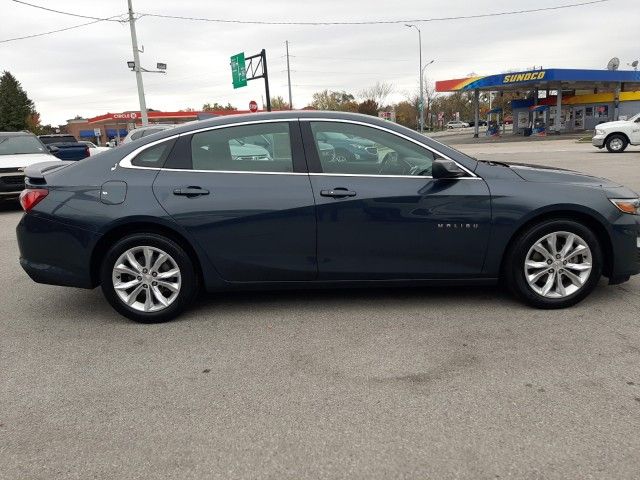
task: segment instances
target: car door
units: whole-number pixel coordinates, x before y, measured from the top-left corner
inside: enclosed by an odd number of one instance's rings
[[[183,228],[187,230],[205,251],[222,278],[232,282],[313,280],[317,276],[315,232],[316,223],[314,203],[297,121],[263,121],[252,123],[217,127],[181,135],[154,184],[154,193],[163,207]],[[271,155],[262,147],[249,143],[248,139],[257,136],[265,136],[278,146]]]
[[[352,121],[301,120],[317,211],[317,242],[319,278],[343,280],[441,278],[467,276],[472,277],[481,274],[490,231],[491,212],[489,191],[485,182],[471,173],[465,179],[431,179],[431,165],[438,153],[390,130]],[[318,137],[327,138],[324,134],[340,133],[354,139],[354,144],[362,143],[362,139],[376,144],[377,156],[375,161],[346,161],[319,157],[317,153]]]

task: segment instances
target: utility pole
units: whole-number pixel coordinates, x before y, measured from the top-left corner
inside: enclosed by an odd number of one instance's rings
[[[148,117],[142,75],[136,31],[135,24],[135,20],[132,5],[132,0],[128,0],[128,11],[132,45],[134,62],[135,64],[134,69],[136,76],[137,85],[142,123],[143,127],[148,125]]]
[[[414,28],[418,31],[419,39],[419,72],[420,94],[420,103],[419,108],[420,112],[419,123],[419,130],[422,134],[424,131],[424,98],[423,79],[422,56],[422,52],[421,31],[416,25],[410,24],[405,24],[405,26],[410,28]]]
[[[289,45],[288,40],[285,42],[286,46],[286,55],[287,69],[288,85],[288,89],[289,105],[290,109],[293,109],[292,100],[291,79],[290,72],[289,51]]]

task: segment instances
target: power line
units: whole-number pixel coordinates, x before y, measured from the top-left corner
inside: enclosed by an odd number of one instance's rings
[[[101,22],[107,20],[99,19],[93,21],[60,29],[45,32],[18,37],[0,40],[0,44],[14,41],[21,40],[43,36],[47,35],[66,31],[79,28]],[[115,18],[119,16],[110,17]]]
[[[112,21],[121,22],[121,20],[115,20],[115,17],[119,17],[120,15],[104,18],[90,16],[57,10],[50,8],[34,4],[29,3],[21,0],[12,0],[13,2],[27,6],[47,11],[54,13],[66,15],[80,18],[96,20],[105,21]]]
[[[250,20],[227,19],[183,16],[142,12],[140,14],[141,18],[145,16],[160,18],[219,23],[236,24],[271,25],[325,26],[336,25],[372,25],[391,24],[420,23],[471,19],[532,13],[557,10],[603,3],[611,0],[592,0],[575,3],[548,7],[542,7],[531,9],[515,10],[480,14],[416,19],[386,20],[360,21],[315,21],[311,22],[297,21],[272,21]]]

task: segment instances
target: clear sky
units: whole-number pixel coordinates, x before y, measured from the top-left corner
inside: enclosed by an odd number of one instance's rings
[[[248,87],[233,90],[228,56],[243,50],[248,56],[266,48],[272,95],[287,97],[285,50],[285,39],[290,43],[294,108],[307,106],[314,91],[329,88],[355,93],[379,80],[393,83],[395,90],[392,100],[400,100],[418,87],[418,34],[404,25],[298,26],[243,25],[143,17],[137,23],[139,44],[144,45],[142,65],[152,69],[158,61],[168,64],[167,75],[144,74],[148,107],[167,111],[200,107],[207,102],[231,103],[244,110],[251,99],[260,102],[264,92],[262,80],[250,81]],[[431,80],[463,77],[472,72],[482,75],[542,65],[546,68],[604,68],[611,57],[619,56],[622,68],[640,56],[637,37],[640,18],[640,0],[610,0],[603,3],[551,11],[485,18],[421,23],[424,62],[435,59],[425,73]],[[128,24],[102,22],[60,33],[0,44],[0,70],[11,70],[36,104],[44,123],[60,124],[77,115],[88,117],[104,113],[139,109],[135,79],[125,62],[133,58]],[[571,4],[581,0],[325,0],[316,2],[283,0],[133,0],[135,12],[227,19],[289,21],[344,21],[397,20],[468,15]],[[51,13],[7,0],[0,0],[0,40],[86,23],[92,20]],[[87,16],[106,17],[126,13],[127,0],[27,0],[31,3]]]

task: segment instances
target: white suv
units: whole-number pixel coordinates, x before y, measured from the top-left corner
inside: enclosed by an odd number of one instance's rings
[[[615,153],[619,153],[625,150],[628,145],[640,145],[640,112],[629,119],[603,123],[596,126],[594,135],[592,139],[592,144],[599,148],[606,147],[609,152]]]

